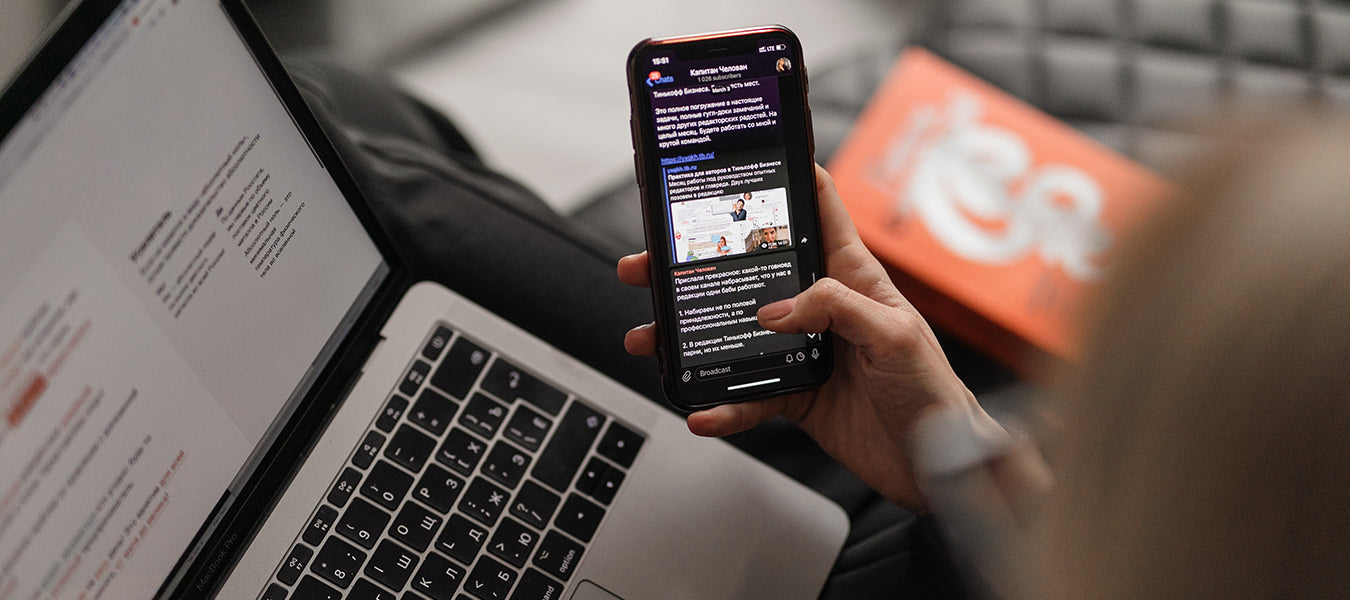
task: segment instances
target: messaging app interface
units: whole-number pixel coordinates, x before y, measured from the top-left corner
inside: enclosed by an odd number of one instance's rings
[[[679,376],[706,380],[820,358],[820,352],[806,348],[817,336],[779,334],[760,328],[755,315],[760,306],[796,295],[802,288],[798,248],[809,240],[790,210],[794,202],[814,202],[809,190],[793,190],[789,184],[781,95],[799,94],[795,60],[786,41],[765,40],[749,53],[702,60],[681,61],[674,51],[653,51],[646,59],[649,70],[643,83],[650,99],[655,135],[660,188],[665,196],[670,260],[666,272],[674,293]]]

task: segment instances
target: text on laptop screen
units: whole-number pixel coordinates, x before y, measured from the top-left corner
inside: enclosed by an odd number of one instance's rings
[[[148,598],[154,593],[226,489],[375,279],[387,269],[377,249],[285,110],[221,8],[211,0],[127,0],[0,147],[0,461],[0,597]]]

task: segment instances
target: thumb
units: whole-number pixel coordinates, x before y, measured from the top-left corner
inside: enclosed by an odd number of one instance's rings
[[[814,333],[829,330],[861,349],[878,348],[903,351],[921,339],[920,333],[926,329],[920,316],[909,306],[892,306],[876,301],[832,278],[823,278],[795,297],[761,307],[757,314],[760,325],[766,329],[782,333]]]

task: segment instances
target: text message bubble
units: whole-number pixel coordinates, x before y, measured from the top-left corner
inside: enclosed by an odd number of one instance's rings
[[[800,289],[796,259],[794,253],[775,253],[675,270],[673,274],[678,339],[682,365],[730,361],[789,349],[801,345],[801,337],[774,333],[759,326],[755,315],[761,305],[794,296]]]

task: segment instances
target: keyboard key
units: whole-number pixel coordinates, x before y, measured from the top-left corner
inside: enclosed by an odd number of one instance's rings
[[[476,477],[468,487],[459,504],[459,508],[471,517],[488,526],[492,526],[509,502],[510,493],[480,477]]]
[[[367,549],[373,548],[390,519],[390,515],[379,508],[357,497],[346,511],[336,529],[339,534],[351,541]]]
[[[505,442],[499,441],[494,446],[483,463],[482,472],[489,477],[510,489],[518,485],[527,470],[531,460],[529,455]]]
[[[630,468],[644,441],[644,438],[616,421],[609,427],[597,448],[598,453],[625,468]]]
[[[311,575],[306,575],[296,588],[290,600],[342,600],[342,593],[319,580]]]
[[[421,360],[415,360],[414,364],[410,367],[405,376],[399,385],[399,391],[408,396],[414,396],[420,388],[422,384],[430,373],[431,365]]]
[[[339,515],[338,511],[328,506],[324,505],[319,508],[306,529],[302,537],[305,542],[310,544],[316,546],[322,541],[325,535],[336,521]]]
[[[439,436],[447,429],[459,405],[446,396],[431,389],[424,389],[419,396],[417,401],[409,412],[409,420],[425,428],[434,435]]]
[[[454,514],[449,519],[445,528],[435,544],[435,549],[445,553],[456,560],[466,565],[471,564],[487,538],[487,529],[479,526],[460,515]]]
[[[521,578],[520,582],[510,600],[557,600],[563,590],[563,586],[555,582],[540,572],[534,569],[527,569]]]
[[[327,496],[327,501],[331,504],[340,507],[344,506],[352,494],[361,478],[361,473],[355,469],[348,467],[342,473]]]
[[[363,483],[360,490],[361,495],[367,497],[390,511],[396,510],[412,484],[413,478],[388,462],[380,460],[373,467]]]
[[[466,592],[481,600],[505,600],[508,593],[517,576],[515,571],[485,555],[480,560],[467,579],[464,588]]]
[[[576,494],[570,494],[559,511],[555,523],[558,528],[565,532],[570,534],[584,542],[590,542],[605,512],[602,507]]]
[[[488,544],[488,551],[495,556],[517,567],[523,567],[539,539],[539,534],[519,523],[509,518],[504,518]]]
[[[569,579],[581,557],[583,550],[583,546],[554,531],[550,531],[544,538],[534,558],[534,564],[550,574],[565,582]]]
[[[328,537],[311,566],[311,570],[327,581],[343,589],[347,588],[360,568],[366,557],[364,552],[336,537]]]
[[[464,485],[464,480],[457,477],[436,464],[430,464],[413,490],[413,496],[441,513],[448,512],[452,507]]]
[[[590,496],[604,505],[609,505],[614,498],[625,476],[624,472],[620,469],[611,467],[603,475],[596,489]]]
[[[259,600],[286,600],[287,596],[287,589],[276,583],[271,583]]]
[[[560,492],[565,492],[580,467],[605,420],[604,416],[579,401],[573,403],[559,422],[553,437],[542,453],[532,472],[533,476],[542,482]]]
[[[557,415],[563,407],[567,397],[566,393],[553,387],[498,356],[481,383],[482,388],[510,404],[522,399],[551,415]]]
[[[384,452],[384,456],[415,473],[419,471],[435,450],[436,441],[430,437],[408,425],[402,425],[389,442]]]
[[[453,334],[449,328],[442,326],[438,326],[421,351],[422,356],[428,360],[434,362],[448,344]]]
[[[373,461],[377,456],[386,438],[377,431],[369,431],[356,451],[352,459],[352,463],[356,466],[363,469],[368,468]]]
[[[435,600],[450,600],[465,577],[465,569],[456,565],[449,560],[434,552],[428,554],[409,586],[410,588]]]
[[[389,534],[397,540],[419,551],[425,550],[439,529],[443,521],[441,517],[413,502],[407,502],[399,512],[389,529]]]
[[[432,385],[456,398],[464,399],[488,360],[490,353],[461,336],[452,345],[444,360],[431,379]]]
[[[296,545],[290,553],[277,574],[277,579],[287,585],[294,585],[304,573],[304,570],[313,556],[313,551],[309,548],[303,545]]]
[[[391,432],[408,407],[408,399],[395,395],[390,398],[376,422],[376,427],[385,432]]]
[[[538,529],[543,529],[550,519],[560,500],[559,496],[532,481],[526,481],[514,501],[510,513]]]
[[[388,540],[383,540],[371,558],[363,573],[391,589],[400,589],[412,574],[417,565],[417,558],[416,554]]]
[[[436,455],[436,460],[466,476],[471,474],[486,451],[486,444],[462,429],[454,428],[449,433]]]
[[[505,419],[507,408],[503,405],[481,393],[474,393],[459,418],[459,423],[475,433],[490,439],[495,433]]]
[[[532,452],[537,452],[553,423],[524,404],[518,406],[505,428],[504,436]]]
[[[349,594],[348,592],[347,600],[397,600],[397,595],[393,593],[386,591],[364,578],[358,578]]]
[[[588,495],[593,495],[605,473],[611,469],[609,465],[597,457],[592,457],[581,471],[575,484],[576,489],[581,492]]]

